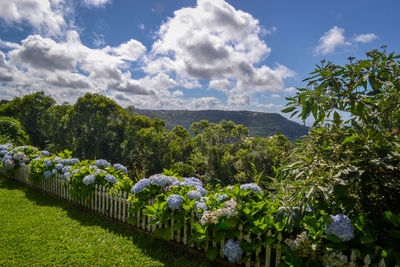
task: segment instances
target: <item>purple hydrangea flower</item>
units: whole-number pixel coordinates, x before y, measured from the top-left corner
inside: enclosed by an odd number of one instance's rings
[[[189,199],[193,200],[194,199],[199,198],[197,199],[201,199],[202,195],[199,191],[195,190],[190,190],[192,191],[189,191],[187,195]]]
[[[242,257],[243,251],[240,247],[240,242],[238,241],[234,241],[233,239],[229,239],[225,244],[223,248],[223,252],[226,257],[227,257],[229,262],[233,263],[238,262],[240,262]]]
[[[243,184],[240,186],[240,190],[244,190],[251,189],[254,193],[254,191],[259,193],[262,194],[263,192],[259,186],[253,183],[246,183],[248,184]]]
[[[105,178],[105,180],[111,183],[115,183],[116,181],[116,177],[109,174],[107,174]]]
[[[180,208],[184,200],[181,195],[177,194],[173,194],[167,198],[167,202],[170,209],[172,210],[176,210]]]
[[[150,183],[149,179],[145,178],[139,181],[132,187],[131,192],[131,193],[136,194],[140,193],[141,192],[150,185]]]
[[[175,185],[175,184],[179,183],[179,181],[176,177],[166,176],[162,174],[157,174],[153,175],[148,178],[150,182],[150,184],[155,185],[157,185],[163,187],[171,185]]]
[[[124,174],[128,174],[126,173],[128,172],[126,167],[121,164],[117,163],[113,165],[114,169],[119,170],[121,170]]]
[[[352,224],[351,225],[351,221],[346,215],[342,214],[339,214],[334,216],[332,215],[331,214],[330,219],[329,221],[325,226],[325,230],[326,234],[330,235],[334,235],[337,236],[340,240],[344,241],[348,241],[354,238],[354,228]]]
[[[92,174],[85,176],[82,181],[85,185],[93,184],[95,181],[95,176]]]

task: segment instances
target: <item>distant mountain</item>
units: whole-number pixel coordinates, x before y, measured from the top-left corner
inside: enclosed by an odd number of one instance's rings
[[[136,109],[132,111],[136,114],[145,115],[151,118],[157,118],[165,121],[167,129],[171,129],[179,124],[188,130],[192,123],[202,120],[206,120],[210,122],[217,123],[224,119],[228,121],[230,120],[238,124],[242,124],[247,127],[248,127],[250,136],[262,136],[264,137],[273,135],[278,132],[279,132],[287,136],[289,140],[293,141],[308,133],[308,127],[299,124],[295,122],[291,121],[276,113],[269,113],[246,111],[233,111],[211,110],[190,111],[188,110],[146,110]]]

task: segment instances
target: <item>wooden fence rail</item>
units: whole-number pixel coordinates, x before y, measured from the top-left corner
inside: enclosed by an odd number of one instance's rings
[[[126,222],[127,218],[131,216],[129,209],[132,204],[128,199],[129,193],[107,188],[103,186],[95,185],[95,189],[90,197],[90,201],[87,199],[84,200],[72,197],[69,192],[69,187],[65,184],[62,176],[57,176],[56,178],[42,179],[38,184],[34,184],[29,180],[28,167],[24,165],[16,170],[14,178],[21,182],[37,188],[53,196],[67,200],[79,205],[83,206],[96,212],[122,222]],[[281,262],[281,253],[282,233],[277,236],[278,243],[272,246],[265,246],[258,248],[256,252],[243,263],[246,266],[254,266],[258,267],[263,266],[267,267],[276,266]],[[188,245],[188,238],[192,232],[194,221],[192,220],[185,224],[180,230],[176,231],[172,230],[170,239],[176,242],[184,245]],[[136,220],[135,227],[148,232],[153,232],[158,228],[166,228],[168,225],[149,225],[152,218],[143,214],[141,209],[136,215]],[[201,251],[205,252],[211,247],[218,249],[220,258],[224,259],[223,248],[225,240],[218,242],[207,242],[201,245],[192,244],[191,246]],[[251,242],[250,233],[246,232],[242,230],[238,240]],[[348,267],[358,266],[356,254],[352,253],[349,260]],[[366,255],[363,266],[369,267],[371,263],[370,256]],[[378,266],[385,267],[385,260],[382,258]],[[173,230],[174,220],[172,219],[167,223]],[[271,231],[268,231],[267,236],[272,236]],[[261,255],[263,255],[263,264],[261,264]],[[241,230],[242,226],[238,229]]]

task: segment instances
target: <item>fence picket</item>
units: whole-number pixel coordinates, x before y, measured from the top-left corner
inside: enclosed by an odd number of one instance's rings
[[[127,196],[127,192],[125,192],[127,191],[123,192],[122,199],[123,197],[122,212],[122,221],[125,222],[126,222],[126,212]]]
[[[281,256],[281,247],[282,235],[283,234],[279,233],[277,238],[278,240],[278,242],[276,250],[276,257],[275,266],[278,266],[280,262]]]
[[[271,265],[271,247],[269,244],[266,248],[266,254],[265,263],[265,267],[270,267]],[[272,236],[270,235],[272,235],[271,230],[270,229],[267,234],[267,238]]]
[[[369,254],[367,254],[364,260],[365,265],[363,266],[368,267],[370,265],[371,261]]]

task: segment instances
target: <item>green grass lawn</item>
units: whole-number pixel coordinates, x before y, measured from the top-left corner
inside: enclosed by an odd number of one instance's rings
[[[144,234],[138,233],[120,224],[63,201],[33,190],[12,180],[0,178],[0,266],[54,265],[83,266],[81,265],[102,266],[210,266],[213,265],[204,258],[194,255],[167,242]]]

